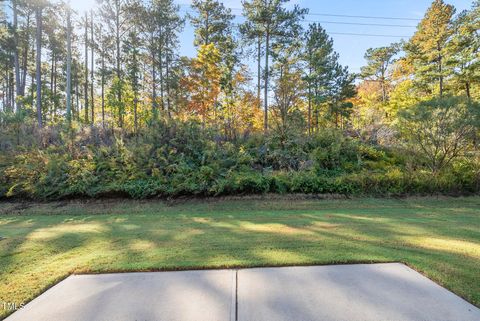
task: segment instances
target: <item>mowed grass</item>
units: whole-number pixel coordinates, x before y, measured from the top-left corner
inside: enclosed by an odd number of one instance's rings
[[[293,199],[253,200],[188,201],[183,204],[170,205],[157,201],[135,201],[117,200],[39,204],[0,203],[0,250],[0,302],[24,303],[32,299],[49,287],[72,273],[97,273],[117,271],[141,271],[261,266],[326,264],[370,262],[403,262],[476,305],[480,307],[480,197],[465,198],[371,199],[337,200],[297,200]],[[0,317],[4,317],[10,312],[0,309]]]

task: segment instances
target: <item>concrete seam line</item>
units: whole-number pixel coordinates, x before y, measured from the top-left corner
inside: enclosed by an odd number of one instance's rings
[[[236,269],[235,274],[235,321],[238,321],[238,269]]]

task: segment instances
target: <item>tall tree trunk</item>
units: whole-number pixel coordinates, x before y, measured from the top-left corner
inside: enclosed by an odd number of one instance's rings
[[[257,96],[258,108],[261,108],[261,44],[262,38],[260,34],[258,37],[257,57]]]
[[[17,0],[12,0],[13,18],[13,26],[14,48],[14,62],[15,76],[15,80],[16,100],[21,94],[21,84],[20,77],[19,60],[18,43],[19,45],[18,36],[18,19]],[[17,111],[20,109],[21,105],[18,101],[17,104]],[[15,104],[15,98],[14,101]]]
[[[41,52],[42,46],[41,42],[42,34],[42,9],[39,5],[36,9],[36,88],[36,102],[37,120],[39,128],[42,128],[43,124],[42,115],[42,106],[41,102],[42,98],[41,91]]]
[[[387,100],[387,96],[386,89],[385,80],[383,79],[381,80],[382,96],[382,102],[385,104]]]
[[[153,115],[156,119],[158,112],[156,86],[156,71],[155,54],[156,53],[152,52],[152,109]]]
[[[35,89],[35,84],[36,70],[33,70],[33,68],[30,74],[30,95],[32,99],[32,106],[33,104],[34,96],[36,88]],[[36,46],[35,42],[32,42],[31,55],[30,61],[36,61]]]
[[[78,71],[76,67],[75,80],[75,84],[76,90],[75,88],[76,100],[76,111],[77,121],[80,121],[80,100],[79,83],[80,81],[78,75]]]
[[[138,122],[137,111],[138,97],[137,90],[135,90],[134,95],[134,133],[137,134],[138,130]]]
[[[310,57],[309,58],[310,62],[309,63],[309,69],[308,92],[308,121],[307,119],[308,125],[308,134],[311,135],[312,129],[311,123],[312,115],[312,86],[311,82],[312,82],[311,78],[312,72],[312,67],[311,63],[312,59],[312,54],[313,53],[309,52]]]
[[[384,105],[387,101],[386,81],[386,75],[387,69],[388,68],[383,65],[382,65],[381,70],[381,75],[380,80],[381,84],[382,96],[382,102]]]
[[[268,93],[269,71],[269,50],[270,34],[267,27],[266,37],[265,56],[265,71],[264,92],[264,131],[266,135],[268,131]]]
[[[66,115],[68,124],[70,124],[72,115],[71,110],[71,11],[70,6],[68,6],[67,11],[67,57],[66,86]]]
[[[105,40],[106,39],[102,38],[101,61],[101,98],[102,118],[102,127],[105,128],[105,99],[104,95],[105,83]],[[103,37],[102,35],[99,37]]]
[[[57,94],[56,80],[57,76],[56,77],[57,71],[57,63],[58,65],[56,53],[55,55],[54,53],[53,65],[51,79],[51,90],[52,100],[51,98],[52,104],[51,108],[52,112],[52,120],[55,120],[57,112],[56,94]]]
[[[91,105],[90,110],[91,108],[91,121],[93,126],[95,120],[94,111],[94,81],[94,32],[93,11],[91,11],[90,27],[91,31],[91,36],[90,40],[91,42],[90,46],[91,50],[91,66],[90,75],[91,79],[90,83]]]
[[[207,9],[206,13],[205,26],[205,33],[206,31],[205,37],[205,41],[204,45],[206,45],[210,44],[209,33],[209,12]]]
[[[160,45],[158,50],[159,54],[158,60],[159,64],[159,68],[160,86],[160,93],[161,105],[162,111],[165,111],[164,98],[164,85],[163,66],[163,45],[160,41]],[[163,33],[164,32],[160,31],[160,39],[164,38],[163,37]]]
[[[120,79],[120,16],[119,18],[120,12],[120,7],[119,0],[116,0],[115,3],[116,8],[115,17],[115,23],[116,33],[115,37],[116,45],[116,73],[118,78]]]
[[[27,36],[25,42],[23,53],[22,66],[22,75],[21,80],[20,95],[23,96],[25,95],[26,82],[28,65],[28,52],[30,40],[30,31],[29,33],[30,25],[30,13],[28,13],[27,18],[26,27],[27,33],[26,31]]]
[[[32,101],[33,101],[36,88],[35,87],[35,72],[32,72],[30,76],[31,81],[30,92],[30,96],[32,97]],[[32,50],[32,60],[35,60],[34,53],[35,55],[35,50]],[[32,103],[33,105],[33,102]]]
[[[470,84],[471,83],[467,81],[465,84],[465,85],[466,94],[469,101],[471,98]]]
[[[8,88],[9,102],[9,107],[11,112],[15,111],[14,110],[14,98],[15,94],[14,81],[14,72],[11,71],[9,67],[8,70],[8,75],[9,79],[8,84],[9,84]]]
[[[84,87],[84,104],[85,122],[88,123],[89,121],[89,99],[88,72],[88,15],[89,14],[85,13],[85,32],[84,36],[85,46],[85,59],[84,82],[85,80]]]
[[[51,54],[51,59],[50,78],[50,116],[53,121],[54,109],[54,97],[53,93],[54,81],[55,59],[55,52],[53,48],[52,47]]]
[[[171,110],[170,91],[170,66],[169,53],[167,52],[165,56],[166,78],[166,85],[167,105],[167,111],[168,117],[171,117]]]
[[[57,96],[57,69],[58,63],[57,59],[55,59],[54,76],[53,82],[54,82],[53,88],[54,106],[54,118],[56,118],[58,109]]]
[[[4,74],[5,81],[4,92],[3,94],[5,97],[6,98],[4,106],[4,111],[8,111],[10,108],[10,96],[11,98],[10,91],[10,83],[9,68],[10,70],[8,63],[6,63],[5,66],[5,76]]]
[[[438,57],[439,71],[439,91],[440,97],[443,97],[443,74],[442,58],[440,44],[437,44]]]
[[[5,111],[6,101],[6,95],[2,95],[2,106]],[[6,92],[6,80],[5,83],[2,83],[3,87],[3,91]]]
[[[4,111],[5,109],[7,104],[6,101],[6,96],[5,94],[1,96],[2,98],[2,107]],[[3,81],[2,83],[3,87],[3,91],[6,92],[7,85],[6,84],[6,78],[4,83]]]
[[[10,93],[11,99],[10,97],[11,103],[11,111],[14,112],[15,108],[15,75],[14,71],[10,73]]]
[[[121,59],[120,46],[120,4],[119,0],[115,0],[115,5],[116,9],[115,14],[115,23],[116,33],[115,37],[116,45],[116,72],[118,80],[120,81],[121,77],[121,64],[120,57]],[[123,115],[124,111],[120,109],[119,110],[119,127],[123,129]],[[121,103],[122,99],[122,93],[120,89],[118,92],[118,102]]]

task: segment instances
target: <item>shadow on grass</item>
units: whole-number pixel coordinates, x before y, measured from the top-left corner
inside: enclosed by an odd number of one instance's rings
[[[383,207],[379,210],[369,208],[329,209],[262,210],[237,209],[233,212],[223,212],[214,207],[209,213],[208,206],[175,212],[174,208],[162,213],[71,216],[26,216],[1,218],[0,231],[12,236],[0,243],[0,292],[4,301],[23,302],[32,298],[71,273],[89,273],[243,267],[388,262],[403,262],[473,303],[480,306],[480,282],[477,268],[480,264],[479,253],[480,231],[473,229],[480,224],[478,210],[470,208],[452,211],[447,205],[438,210],[428,205],[415,207]],[[421,242],[426,239],[443,240],[444,248]],[[468,244],[472,247],[463,251],[452,243]],[[7,312],[1,310],[0,315],[6,316]]]

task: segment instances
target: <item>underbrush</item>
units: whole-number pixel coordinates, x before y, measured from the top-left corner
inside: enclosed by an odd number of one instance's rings
[[[213,131],[202,130],[197,123],[177,123],[173,125],[159,124],[151,129],[136,136],[122,135],[116,132],[106,133],[98,129],[85,135],[84,128],[71,132],[66,132],[60,129],[53,133],[43,133],[42,141],[48,141],[48,148],[38,144],[23,145],[28,147],[5,149],[0,156],[0,198],[22,198],[46,200],[79,197],[124,196],[138,199],[156,197],[195,196],[209,196],[274,193],[371,195],[454,194],[472,194],[480,192],[480,166],[477,157],[459,158],[450,166],[435,174],[427,170],[421,159],[407,156],[408,152],[369,144],[347,136],[336,130],[321,131],[300,140],[294,136],[287,139],[273,135],[265,138],[261,134],[230,140],[223,139]]]

